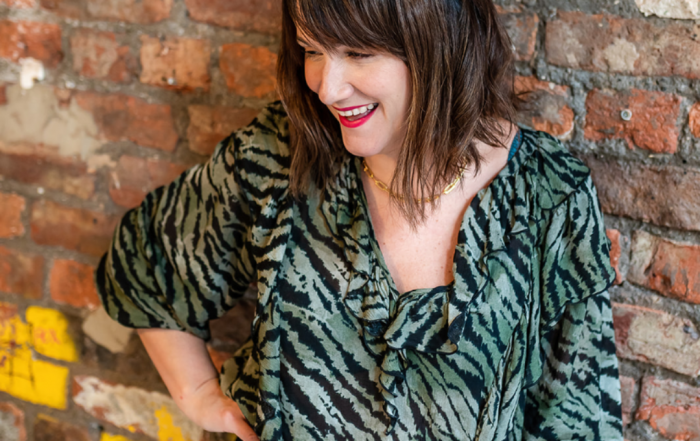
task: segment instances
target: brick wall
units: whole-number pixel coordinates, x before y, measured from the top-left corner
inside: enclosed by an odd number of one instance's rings
[[[0,336],[0,440],[114,441],[227,439],[222,435],[204,434],[178,413],[134,333],[104,318],[92,281],[92,272],[120,216],[152,189],[173,179],[188,166],[205,160],[218,140],[249,121],[275,94],[274,69],[279,38],[279,0],[110,0],[0,0]],[[618,278],[612,291],[618,352],[620,357],[626,440],[700,438],[700,169],[700,53],[700,10],[681,0],[501,0],[499,6],[517,57],[517,89],[530,95],[533,105],[519,116],[520,124],[546,131],[567,142],[571,150],[591,167],[606,217]],[[219,364],[246,336],[253,308],[248,300],[212,326],[211,356]],[[28,90],[19,86],[22,75],[31,79],[30,59],[39,60],[45,77]]]

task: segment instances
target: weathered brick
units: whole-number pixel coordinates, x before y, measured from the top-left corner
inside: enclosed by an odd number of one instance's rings
[[[200,441],[204,432],[186,417],[177,407],[171,398],[158,392],[151,392],[137,388],[111,384],[95,377],[85,376],[75,376],[73,384],[73,399],[75,404],[94,417],[120,427],[144,434],[156,439],[178,439],[184,441]],[[179,437],[174,436],[179,433]]]
[[[610,258],[611,264],[614,269],[616,273],[616,277],[614,283],[619,285],[624,279],[619,268],[619,260],[621,256],[621,243],[620,245],[621,234],[618,230],[612,229],[607,229],[606,232],[608,238],[611,242]]]
[[[249,31],[271,34],[276,34],[281,30],[282,0],[260,0],[253,2],[246,0],[184,0],[190,16],[193,20],[204,22],[248,32]]]
[[[34,441],[92,441],[89,432],[84,428],[80,427],[64,422],[55,419],[51,417],[39,414],[34,425]]]
[[[632,411],[634,410],[636,403],[636,382],[634,378],[624,376],[620,376],[621,396],[621,401],[623,425],[629,424],[632,420]]]
[[[188,107],[190,122],[187,132],[190,150],[203,155],[211,155],[218,142],[222,140],[227,136],[237,129],[250,123],[257,114],[259,110],[246,108],[236,108],[221,106],[192,105]]]
[[[637,147],[649,150],[658,153],[675,153],[677,149],[679,130],[677,123],[680,112],[681,98],[677,95],[634,89],[618,92],[607,90],[594,90],[588,93],[586,104],[587,113],[584,134],[587,139],[598,141],[604,139],[625,139],[630,149]],[[631,111],[631,119],[627,121],[623,120],[621,114],[623,110]]]
[[[22,197],[18,195],[9,193],[0,193],[0,207],[3,207],[0,211],[0,238],[9,238],[23,235],[25,231],[22,221],[22,214],[26,207],[26,200]]]
[[[128,46],[120,46],[114,33],[98,31],[86,28],[76,30],[70,39],[71,50],[73,55],[73,69],[81,75],[88,78],[106,79],[116,82],[129,82],[136,75],[137,65],[136,57],[132,55]]]
[[[657,26],[646,20],[640,19],[628,19],[607,15],[586,15],[580,12],[559,12],[558,17],[547,24],[545,45],[547,61],[556,65],[578,69],[629,74],[633,75],[664,76],[678,75],[694,79],[700,78],[700,65],[696,61],[700,56],[700,40],[695,38],[696,32],[692,24],[673,22],[664,26]]]
[[[105,95],[89,92],[81,92],[74,95],[78,105],[92,113],[99,130],[102,135],[111,141],[129,140],[140,145],[168,151],[173,151],[177,143],[178,137],[169,105],[161,104],[150,104],[140,98],[119,94],[109,94]]]
[[[209,40],[180,38],[168,38],[164,40],[144,35],[140,37],[142,44],[140,55],[142,70],[140,77],[142,83],[149,84],[183,92],[192,91],[198,88],[208,91],[210,86],[209,66],[211,55],[211,48]]]
[[[17,294],[30,299],[40,299],[42,296],[43,282],[44,260],[43,256],[30,254],[17,250],[7,248],[0,246],[0,291],[8,293]]]
[[[629,280],[659,292],[667,296],[691,303],[700,304],[700,246],[696,245],[678,243],[641,231],[636,231],[633,236],[631,266],[628,274]]]
[[[83,20],[97,19],[129,22],[143,24],[155,23],[169,18],[173,0],[144,0],[140,1],[128,0],[40,0],[40,6],[58,15]]]
[[[36,243],[44,245],[59,246],[94,256],[101,256],[107,249],[118,220],[117,217],[107,215],[103,213],[67,207],[50,201],[40,201],[33,204],[31,211],[31,236]]]
[[[646,15],[655,15],[666,18],[687,19],[700,19],[700,9],[698,3],[684,0],[634,0],[640,11]]]
[[[228,88],[237,94],[245,97],[270,98],[274,95],[276,87],[276,71],[277,55],[265,47],[258,47],[242,43],[231,43],[222,46],[220,56],[220,68],[225,77]]]
[[[700,138],[700,103],[696,103],[690,108],[689,115],[689,125],[692,135]]]
[[[9,403],[0,403],[0,440],[7,441],[26,441],[27,437],[24,420],[24,412],[13,404]]]
[[[0,105],[3,105],[7,103],[7,99],[6,90],[7,85],[5,84],[0,84]]]
[[[163,185],[170,183],[189,167],[183,164],[176,164],[166,161],[149,158],[142,158],[130,156],[122,156],[114,173],[111,174],[110,185],[110,196],[115,203],[126,208],[131,208],[139,205],[147,193]]]
[[[526,108],[521,111],[518,116],[518,122],[528,127],[546,132],[562,140],[570,140],[574,127],[574,113],[567,103],[567,99],[569,95],[569,87],[560,86],[553,83],[541,81],[533,77],[516,76],[515,81],[515,92],[527,100]]]
[[[61,50],[61,27],[55,24],[37,22],[0,20],[0,58],[5,58],[17,63],[22,58],[34,58],[44,63],[46,67],[52,68],[57,66],[64,56]]]
[[[676,440],[695,440],[700,439],[700,389],[678,381],[661,379],[651,376],[643,379],[640,406],[636,414],[638,420],[648,421],[651,426],[666,438]]]
[[[33,8],[36,4],[36,0],[0,0],[0,4],[4,4],[8,6],[13,8],[26,9]]]
[[[631,163],[622,163],[612,159],[600,158],[590,155],[581,157],[591,169],[594,182],[595,182],[603,211],[612,214],[641,220],[663,226],[682,229],[700,231],[700,193],[700,172],[693,169],[673,166],[648,166]]]
[[[57,148],[39,144],[4,144],[0,141],[0,176],[21,182],[59,191],[84,199],[88,199],[94,195],[96,178],[93,172],[89,174],[87,164],[74,157],[60,155]]]
[[[83,264],[70,260],[57,259],[54,262],[50,272],[49,281],[49,287],[52,300],[58,303],[68,304],[74,307],[96,309],[100,304],[93,277],[94,268],[89,265]]]
[[[536,14],[529,12],[503,12],[499,14],[499,18],[505,27],[512,43],[516,60],[521,61],[527,61],[531,60],[534,54],[537,40],[537,31],[539,22],[539,18]]]
[[[613,314],[618,357],[642,361],[664,367],[679,373],[694,377],[700,375],[700,335],[692,322],[658,310],[629,305],[613,303]]]

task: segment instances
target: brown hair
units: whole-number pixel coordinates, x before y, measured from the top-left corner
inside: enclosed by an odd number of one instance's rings
[[[312,181],[321,189],[334,177],[347,152],[343,145],[339,124],[330,111],[307,86],[304,74],[304,52],[297,42],[297,26],[327,50],[341,46],[387,52],[403,60],[409,69],[413,91],[401,154],[390,187],[393,194],[414,196],[394,199],[403,214],[414,225],[425,219],[425,206],[413,197],[424,198],[441,192],[465,164],[471,166],[478,174],[481,158],[472,140],[476,139],[490,145],[504,147],[500,140],[505,134],[498,122],[498,117],[512,122],[518,101],[513,89],[513,58],[510,41],[499,22],[493,0],[284,0],[282,40],[278,65],[278,88],[289,117],[292,159],[290,172],[292,193],[297,196],[307,192]]]

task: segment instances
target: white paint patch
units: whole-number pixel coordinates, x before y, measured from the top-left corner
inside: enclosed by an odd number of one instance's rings
[[[647,16],[650,15],[655,15],[666,18],[687,19],[696,19],[700,18],[700,1],[696,0],[634,0],[640,11]]]
[[[20,68],[21,66],[20,75],[20,86],[24,89],[31,89],[34,85],[35,81],[43,81],[45,77],[45,72],[43,64],[38,60],[31,58],[23,58],[19,60]]]
[[[7,143],[21,143],[40,144],[57,147],[59,155],[66,156],[78,156],[81,160],[85,160],[105,142],[100,138],[98,128],[91,113],[80,107],[74,100],[70,100],[69,105],[60,106],[53,87],[39,84],[30,89],[26,90],[17,85],[7,86],[6,91],[7,103],[0,107],[0,141]]]
[[[606,64],[611,72],[631,72],[634,70],[636,60],[639,59],[639,54],[634,44],[624,39],[616,38],[614,42],[605,49],[602,54]]]
[[[165,411],[172,416],[173,424],[179,428],[185,441],[201,441],[203,434],[203,430],[189,420],[177,407],[171,397],[155,392],[149,392],[138,388],[107,384],[95,377],[79,376],[74,379],[82,389],[74,398],[75,403],[93,416],[99,415],[108,422],[122,428],[140,431],[155,439],[163,439],[159,434],[160,429],[156,413]]]

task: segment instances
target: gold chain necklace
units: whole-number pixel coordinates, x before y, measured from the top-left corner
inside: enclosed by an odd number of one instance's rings
[[[427,203],[436,200],[442,196],[450,193],[457,185],[461,179],[467,167],[461,167],[460,170],[454,180],[446,186],[444,190],[440,193],[427,198],[415,198],[415,201],[419,203]],[[368,176],[376,185],[378,187],[385,192],[400,199],[404,198],[399,195],[394,195],[386,184],[374,176],[374,174],[364,158],[362,162],[364,170]]]

